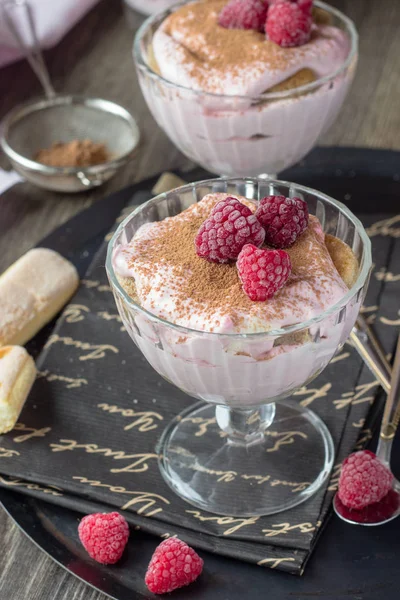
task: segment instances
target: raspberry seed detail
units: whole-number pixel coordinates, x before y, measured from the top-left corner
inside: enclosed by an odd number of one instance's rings
[[[265,231],[250,209],[234,197],[228,197],[215,205],[208,218],[202,224],[195,238],[195,247],[198,256],[211,262],[224,263],[237,258],[244,245],[249,243],[259,247],[264,243]]]
[[[238,258],[237,267],[242,285],[244,291],[252,301],[265,301],[273,297],[285,284],[291,272],[291,262],[288,253],[282,250],[275,250],[261,249],[251,244],[247,244],[243,248]]]
[[[177,538],[169,538],[161,543],[156,549],[149,564],[145,578],[145,582],[150,592],[157,594],[163,594],[188,585],[195,581],[202,572],[204,562],[195,551],[185,543]]]

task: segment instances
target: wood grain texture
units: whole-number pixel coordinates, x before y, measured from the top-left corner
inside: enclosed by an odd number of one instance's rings
[[[55,49],[46,52],[46,58],[55,87],[59,92],[71,92],[108,98],[122,104],[134,113],[139,122],[143,137],[139,154],[112,181],[97,191],[73,196],[54,194],[37,189],[26,183],[14,187],[0,198],[0,272],[56,227],[98,199],[133,182],[141,180],[163,170],[191,165],[173,146],[151,117],[140,92],[133,67],[131,48],[134,31],[127,26],[119,1],[102,0],[64,39]],[[337,122],[321,142],[326,144],[400,149],[400,115],[397,105],[400,94],[400,12],[398,0],[333,0],[333,4],[354,18],[360,34],[360,64],[354,85]],[[4,513],[0,511],[0,537],[3,549],[0,553],[0,600],[105,600],[105,596],[94,591],[57,566],[37,549],[16,527]],[[24,60],[0,70],[0,119],[18,103],[40,94],[40,87]],[[0,167],[7,168],[6,158],[0,155]],[[143,20],[137,16],[134,22],[136,28]]]

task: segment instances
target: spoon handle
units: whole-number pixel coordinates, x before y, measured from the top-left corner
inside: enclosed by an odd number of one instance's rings
[[[392,373],[390,391],[387,397],[381,424],[380,435],[376,454],[382,461],[389,465],[392,445],[400,420],[400,335],[399,335]]]
[[[45,64],[38,40],[31,7],[26,0],[5,0],[1,6],[5,21],[9,29],[39,80],[45,92],[47,98],[51,99],[55,97],[56,93],[51,83],[48,71]]]
[[[391,368],[387,360],[383,350],[379,342],[374,333],[363,317],[359,315],[357,322],[350,335],[351,341],[363,360],[378,380],[387,394],[389,393],[390,389]]]

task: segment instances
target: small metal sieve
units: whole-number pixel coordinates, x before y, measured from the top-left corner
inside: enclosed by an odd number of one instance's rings
[[[58,96],[52,87],[36,36],[31,8],[25,0],[6,0],[2,7],[5,20],[43,86],[47,98],[18,106],[7,115],[2,124],[1,147],[15,168],[24,178],[41,187],[51,190],[65,192],[77,192],[101,185],[108,180],[129,160],[139,143],[140,135],[136,122],[129,112],[119,105],[104,99],[70,95],[66,96]],[[89,139],[95,142],[105,144],[111,157],[109,161],[98,165],[85,167],[52,167],[44,165],[34,160],[35,155],[40,149],[49,147],[56,141],[69,142],[77,139]],[[24,40],[30,38],[28,43]]]

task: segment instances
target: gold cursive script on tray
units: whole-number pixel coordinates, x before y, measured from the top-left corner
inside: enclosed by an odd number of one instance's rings
[[[373,305],[369,306],[362,306],[360,310],[361,314],[365,317],[366,322],[371,325],[375,323],[376,317],[376,313],[379,309],[379,305]]]
[[[389,283],[396,282],[400,281],[400,274],[395,274],[391,272],[388,272],[384,266],[383,268],[382,268],[378,271],[374,273],[375,277],[378,281],[383,281]]]
[[[397,314],[399,315],[399,318],[395,319],[390,319],[386,317],[383,316],[379,319],[383,324],[391,326],[396,326],[396,327],[400,325],[400,309]]]
[[[119,314],[110,313],[106,311],[99,311],[98,313],[97,311],[97,316],[106,321],[117,321],[118,323],[122,323],[122,320]],[[125,327],[121,324],[120,331],[126,331]]]
[[[83,305],[74,304],[70,304],[65,310],[63,314],[66,322],[71,323],[75,323],[80,322],[85,319],[85,313],[90,313],[90,309],[87,306]]]
[[[83,279],[82,281],[81,279],[81,284],[88,289],[95,289],[99,292],[112,292],[112,288],[108,285],[102,284],[97,280]]]
[[[37,375],[38,378],[45,378],[48,382],[59,381],[65,383],[67,389],[79,388],[83,385],[88,385],[88,380],[84,378],[73,378],[53,373],[47,370],[39,371]]]
[[[63,496],[62,489],[55,486],[51,486],[45,487],[36,483],[30,482],[15,478],[6,478],[0,475],[0,483],[8,487],[22,487],[34,491],[38,491],[43,493],[52,495],[57,496]]]
[[[275,537],[281,535],[285,535],[292,531],[297,530],[301,533],[311,533],[316,530],[316,526],[309,522],[292,525],[287,522],[274,525],[270,528],[264,529],[262,531],[265,535],[265,537]]]
[[[71,346],[89,353],[79,355],[79,360],[83,361],[90,360],[95,360],[102,359],[106,356],[107,352],[111,352],[115,354],[119,354],[119,350],[115,346],[106,344],[91,344],[87,342],[83,342],[66,336],[60,336],[57,334],[52,334],[49,338],[44,347],[48,348],[57,343],[60,343],[67,346]]]
[[[349,358],[351,354],[348,352],[343,350],[333,358],[332,359],[330,362],[330,364],[334,364],[343,360],[347,360],[347,358]]]
[[[227,528],[223,533],[224,536],[229,536],[241,529],[256,524],[260,517],[239,518],[227,516],[210,516],[209,514],[205,515],[199,511],[195,510],[186,510],[185,512],[193,516],[193,517],[201,522],[215,522],[219,525],[224,526],[233,526]]]
[[[332,389],[332,383],[327,383],[317,388],[309,388],[305,386],[294,392],[293,396],[308,396],[300,402],[301,406],[306,407],[310,405],[316,400],[327,396],[328,392]]]
[[[332,471],[330,478],[328,487],[328,491],[330,491],[335,492],[337,489],[340,475],[341,471],[341,463],[336,463],[333,468]]]
[[[39,428],[39,429],[26,426],[25,424],[19,422],[14,426],[13,433],[18,431],[25,432],[23,435],[18,435],[15,437],[13,437],[13,441],[17,443],[22,443],[36,437],[45,437],[45,435],[51,431],[51,427]]]
[[[266,558],[261,560],[256,564],[259,566],[267,566],[272,569],[274,569],[278,567],[281,563],[286,562],[295,562],[295,558],[291,557],[286,557],[288,558]]]
[[[264,435],[277,439],[274,445],[266,450],[268,453],[277,452],[281,447],[281,446],[294,444],[296,440],[301,439],[307,439],[308,437],[304,432],[298,431],[290,431],[278,432],[274,431],[266,430]]]
[[[125,418],[134,419],[122,429],[126,431],[136,427],[140,432],[147,432],[156,429],[160,425],[155,421],[163,421],[163,416],[157,412],[151,411],[136,411],[133,409],[127,409],[121,408],[115,405],[110,405],[106,403],[101,403],[96,406],[109,414],[119,414]]]
[[[380,385],[378,381],[374,379],[374,381],[367,383],[361,384],[356,387],[354,391],[344,392],[340,399],[333,400],[333,405],[334,403],[336,409],[340,410],[349,406],[350,405],[355,405],[362,404],[368,402],[372,405],[376,397],[373,395],[367,395],[375,388]]]
[[[385,237],[400,238],[400,226],[396,225],[400,224],[400,215],[393,216],[395,217],[382,220],[375,223],[370,227],[366,229],[367,234],[371,237],[379,235]]]
[[[89,454],[101,454],[105,457],[115,460],[130,460],[135,459],[129,465],[119,468],[110,469],[110,473],[119,473],[123,472],[134,473],[139,473],[147,471],[149,467],[148,461],[152,459],[158,459],[158,455],[153,453],[127,454],[123,451],[119,451],[108,448],[99,448],[97,444],[79,444],[76,440],[60,439],[58,443],[52,443],[50,446],[52,452],[62,452],[78,450],[82,450]]]
[[[13,450],[1,447],[0,448],[0,458],[12,458],[20,455],[20,452]]]
[[[73,476],[73,480],[77,481],[83,484],[87,484],[91,487],[102,487],[107,489],[113,493],[134,496],[120,507],[123,510],[127,510],[132,507],[135,507],[137,514],[142,514],[147,517],[154,516],[164,509],[156,505],[159,503],[170,504],[169,500],[160,495],[152,493],[140,491],[131,491],[122,486],[117,486],[110,484],[103,483],[97,480],[91,480],[85,477],[77,476]]]

